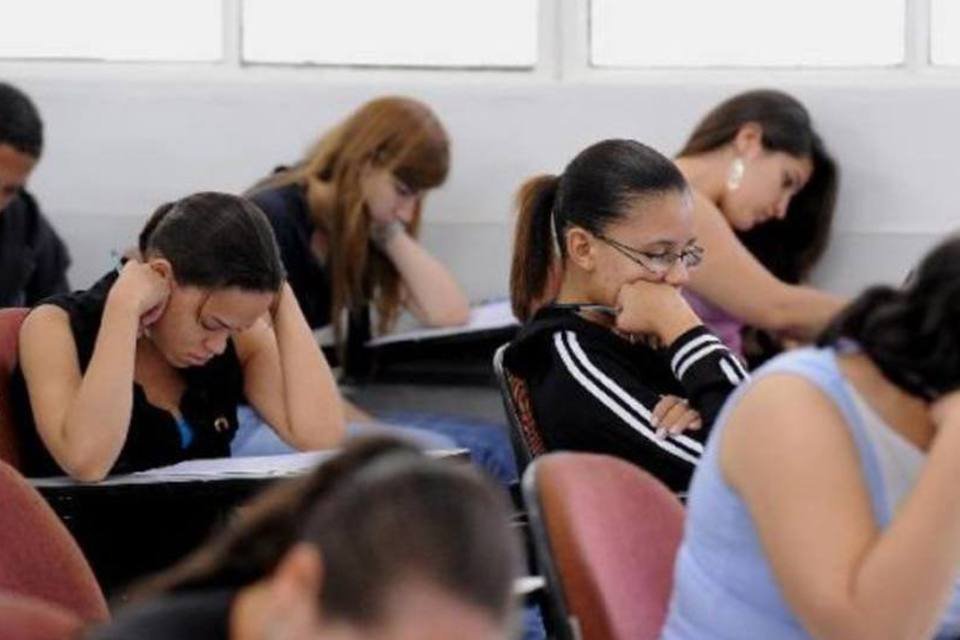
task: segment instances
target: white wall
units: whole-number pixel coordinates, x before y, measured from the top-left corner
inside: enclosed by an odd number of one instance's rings
[[[669,153],[675,151],[698,118],[717,101],[741,89],[766,84],[789,90],[806,103],[843,171],[835,237],[816,279],[830,289],[848,293],[873,280],[899,281],[910,263],[939,235],[960,225],[955,195],[960,173],[953,156],[960,140],[955,114],[960,113],[960,83],[942,79],[858,78],[855,74],[742,76],[728,80],[682,73],[559,83],[546,79],[518,82],[510,78],[438,80],[407,75],[374,74],[368,79],[318,79],[295,73],[210,74],[53,70],[35,64],[0,64],[0,78],[16,83],[35,97],[47,124],[47,150],[30,186],[74,252],[73,284],[86,286],[111,264],[110,251],[131,244],[143,219],[160,202],[202,189],[240,191],[276,164],[295,160],[314,136],[370,97],[386,93],[409,94],[431,103],[447,127],[453,140],[453,169],[448,184],[427,199],[424,242],[450,265],[474,299],[505,294],[511,239],[511,198],[524,177],[543,171],[557,172],[581,147],[604,137],[634,137]]]

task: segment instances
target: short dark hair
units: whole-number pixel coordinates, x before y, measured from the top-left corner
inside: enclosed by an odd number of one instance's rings
[[[26,94],[8,83],[0,82],[0,144],[8,144],[18,151],[34,158],[39,158],[42,152],[43,144],[43,123],[34,104]]]
[[[235,195],[213,192],[202,192],[160,206],[148,220],[139,237],[139,250],[143,257],[161,256],[171,263],[175,277],[180,284],[205,288],[223,288],[236,287],[246,291],[269,292],[278,290],[286,276],[272,229],[265,215],[252,201]]]

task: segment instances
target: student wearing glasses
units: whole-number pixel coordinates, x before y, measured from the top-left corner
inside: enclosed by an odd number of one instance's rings
[[[605,140],[580,152],[559,176],[547,175],[534,178],[521,187],[511,278],[511,298],[515,313],[527,323],[505,354],[506,368],[526,381],[531,398],[534,417],[548,448],[602,452],[626,458],[650,471],[673,489],[684,492],[701,453],[706,435],[726,396],[747,376],[740,362],[701,322],[680,293],[704,255],[694,236],[692,195],[684,177],[670,160],[643,144],[628,140]]]
[[[803,105],[792,96],[773,90],[753,90],[732,97],[711,110],[695,128],[675,161],[694,193],[694,226],[698,240],[706,250],[704,267],[691,276],[687,296],[697,313],[735,352],[741,352],[745,327],[760,330],[775,343],[782,337],[808,341],[820,331],[844,303],[839,297],[802,285],[826,246],[836,198],[838,171]],[[751,354],[758,362],[771,354]]]

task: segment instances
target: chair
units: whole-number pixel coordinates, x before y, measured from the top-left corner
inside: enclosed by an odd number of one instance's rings
[[[40,494],[12,466],[0,461],[0,503],[2,510],[0,517],[0,591],[36,598],[64,608],[86,622],[105,621],[109,616],[106,602],[91,568],[69,532]]]
[[[494,354],[493,365],[500,391],[501,397],[510,427],[510,438],[516,459],[518,474],[522,476],[525,469],[536,456],[546,453],[547,449],[540,430],[535,420],[528,388],[524,380],[510,372],[503,364],[504,355],[510,344],[505,344],[500,346]]]
[[[634,465],[620,459],[598,454],[558,452],[541,456],[530,465],[523,478],[523,494],[527,506],[537,559],[547,583],[549,626],[560,640],[640,640],[658,638],[665,619],[672,586],[674,560],[682,536],[683,510],[679,501],[663,484]]]
[[[8,308],[0,310],[0,459],[14,466],[19,467],[19,451],[16,435],[16,425],[12,424],[11,409],[8,394],[10,376],[16,364],[18,337],[20,327],[29,310],[25,308]]]
[[[0,593],[0,638],[7,640],[69,640],[76,637],[83,625],[82,621],[73,613],[53,604],[38,599],[20,595],[5,593]]]

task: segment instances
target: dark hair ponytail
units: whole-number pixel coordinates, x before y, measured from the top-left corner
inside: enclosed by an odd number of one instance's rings
[[[544,301],[551,269],[565,258],[564,233],[568,227],[577,226],[595,234],[604,232],[608,225],[624,217],[630,204],[640,198],[687,191],[687,183],[674,163],[652,148],[633,140],[609,139],[594,144],[581,151],[567,166],[561,176],[544,175],[530,180],[524,184],[518,195],[519,215],[517,223],[511,277],[511,299],[514,312],[520,320],[525,320],[534,313],[536,305]]]
[[[517,197],[518,216],[515,229],[513,255],[510,276],[510,293],[513,312],[522,321],[526,321],[537,303],[544,295],[551,266],[559,256],[555,256],[553,233],[551,229],[552,213],[560,180],[559,176],[541,175],[531,179],[522,185]]]
[[[960,387],[960,238],[954,237],[940,244],[923,259],[906,286],[899,289],[888,286],[878,286],[867,289],[842,311],[824,331],[817,342],[821,345],[835,344],[844,339],[853,339],[889,380],[909,393],[931,400]]]
[[[223,288],[236,287],[246,291],[269,292],[277,291],[286,276],[271,226],[263,212],[250,200],[225,193],[203,192],[161,205],[150,217],[140,233],[138,244],[142,259],[160,255],[170,262],[178,282],[183,285],[207,288]]]

